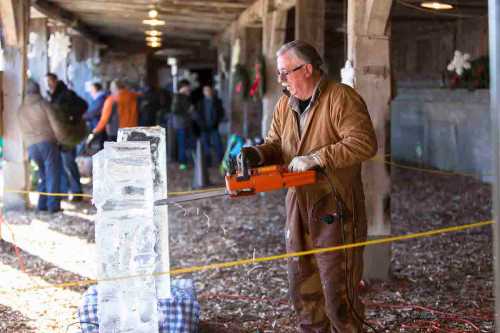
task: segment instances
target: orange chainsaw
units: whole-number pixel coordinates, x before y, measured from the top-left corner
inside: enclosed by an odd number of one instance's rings
[[[168,198],[155,201],[155,205],[167,205],[208,198],[222,196],[239,197],[251,195],[258,193],[279,190],[284,188],[297,187],[316,183],[316,171],[311,170],[300,172],[289,172],[286,166],[274,165],[255,168],[249,168],[247,159],[242,158],[237,164],[233,159],[229,164],[229,169],[228,173],[225,177],[225,187],[182,195],[172,196]]]

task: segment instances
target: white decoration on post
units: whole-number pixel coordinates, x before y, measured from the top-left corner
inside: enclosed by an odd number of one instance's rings
[[[28,52],[27,57],[30,58],[30,59],[35,57],[36,55],[36,45],[39,37],[37,33],[33,32],[31,32],[29,33],[29,37]]]
[[[232,46],[231,63],[231,69],[230,67],[231,72],[234,72],[237,64],[239,63],[240,59],[241,48],[240,47],[240,40],[238,37],[238,40],[237,38]]]
[[[197,89],[200,85],[200,83],[198,77],[198,73],[192,72],[190,70],[186,69],[182,71],[183,72],[179,75],[179,79],[181,80],[184,79],[189,81],[192,90]]]
[[[348,85],[354,88],[355,71],[350,60],[346,60],[344,68],[341,69],[341,83]]]
[[[471,68],[470,59],[470,55],[467,53],[463,53],[459,50],[455,50],[453,60],[448,64],[447,69],[449,71],[454,71],[460,76],[462,75],[465,69],[469,69]]]
[[[4,56],[4,52],[3,47],[0,39],[0,71],[3,71],[5,66]]]
[[[70,52],[70,48],[71,44],[69,36],[63,33],[59,32],[54,32],[50,37],[48,43],[48,55],[50,59],[50,70],[52,71],[60,65],[67,57]]]

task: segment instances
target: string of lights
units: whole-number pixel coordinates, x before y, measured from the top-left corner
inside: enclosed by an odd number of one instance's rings
[[[162,32],[156,29],[157,27],[165,25],[165,21],[159,18],[159,12],[156,6],[154,5],[148,10],[148,18],[143,20],[142,23],[147,26],[149,26],[149,30],[145,30],[145,39],[148,46],[152,48],[158,48],[162,46]]]

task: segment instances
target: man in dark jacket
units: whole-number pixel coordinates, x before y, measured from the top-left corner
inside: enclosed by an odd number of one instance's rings
[[[221,138],[218,129],[220,123],[224,117],[224,111],[221,100],[216,96],[212,87],[208,85],[203,87],[203,98],[197,103],[194,116],[194,120],[204,146],[205,155],[208,166],[211,164],[211,150],[214,149],[216,156],[217,162],[221,161],[224,153]]]
[[[65,83],[58,79],[57,75],[49,72],[46,77],[49,90],[50,103],[56,108],[66,113],[68,123],[76,120],[79,116],[81,118],[87,108],[80,104],[82,100],[72,90],[68,89]],[[75,160],[76,156],[76,147],[61,147],[61,156],[64,172],[61,173],[61,192],[65,193],[70,192],[73,194],[82,194],[82,189],[80,181],[80,174]],[[72,200],[81,200],[81,196],[75,196]]]
[[[171,119],[173,127],[176,133],[176,138],[178,150],[178,155],[179,169],[182,171],[187,169],[187,151],[190,147],[190,135],[189,131],[190,129],[191,115],[193,106],[190,98],[191,88],[189,81],[185,80],[181,80],[179,83],[178,92],[173,98],[172,107],[172,114]]]
[[[97,125],[100,119],[104,103],[108,95],[107,94],[100,83],[95,82],[91,84],[90,89],[90,93],[92,100],[87,111],[83,114],[83,118],[87,123],[88,128],[92,131]],[[94,138],[93,142],[97,142],[102,149],[103,143],[106,139],[106,135],[104,132],[99,134]]]
[[[153,126],[157,125],[157,114],[161,108],[160,99],[160,94],[157,89],[156,89],[149,84],[145,84],[141,91],[142,95],[138,98],[139,114],[139,126]]]
[[[107,96],[106,92],[102,89],[102,85],[96,82],[91,84],[90,89],[90,94],[92,98],[92,102],[91,102],[87,111],[83,114],[83,118],[87,121],[88,126],[90,129],[94,129],[99,121],[101,114],[103,106]]]

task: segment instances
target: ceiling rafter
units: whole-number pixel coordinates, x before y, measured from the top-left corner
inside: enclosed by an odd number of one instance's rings
[[[92,41],[98,44],[108,44],[109,42],[96,31],[76,17],[74,14],[58,6],[52,2],[45,0],[32,0],[31,4],[34,8],[48,17],[52,18],[59,21],[63,23],[67,26],[77,31],[82,35]]]

